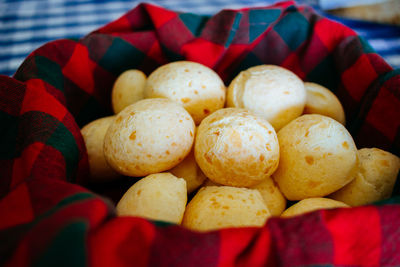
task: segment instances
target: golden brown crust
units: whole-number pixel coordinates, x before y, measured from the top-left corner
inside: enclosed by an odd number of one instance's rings
[[[111,93],[112,107],[115,114],[117,114],[121,111],[126,107],[144,98],[144,90],[146,82],[146,76],[141,70],[132,69],[124,72],[117,78],[115,82]]]
[[[202,231],[206,231],[230,227],[261,226],[265,223],[270,214],[259,192],[255,190],[244,188],[240,188],[225,186],[211,186],[201,188],[187,206],[182,223],[183,226],[193,230]]]
[[[327,116],[332,118],[336,120],[345,126],[345,115],[344,110],[340,102],[336,96],[328,89],[318,84],[313,83],[309,82],[305,82],[304,84],[307,94],[307,98],[303,113],[306,114],[318,114]]]
[[[309,212],[322,209],[343,208],[349,207],[348,205],[342,202],[335,200],[327,198],[308,198],[298,202],[287,209],[282,213],[281,217],[291,217],[303,214]]]
[[[182,220],[187,200],[186,183],[184,179],[178,178],[169,173],[159,173],[155,174],[152,174],[140,180],[130,187],[120,200],[116,207],[117,214],[120,216],[139,216],[154,220],[158,220],[180,224]]]
[[[302,80],[296,76],[293,72],[281,67],[273,65],[260,65],[248,69],[239,73],[229,85],[227,95],[227,107],[231,107],[244,108],[258,114],[270,122],[275,129],[277,131],[289,122],[302,114],[306,99],[306,94]]]
[[[331,198],[344,202],[352,206],[358,206],[368,204],[389,198],[391,196],[400,167],[400,160],[397,156],[383,150],[376,148],[364,148],[357,151],[360,162],[358,170],[353,181],[341,189],[330,195]]]
[[[186,110],[191,114],[196,124],[199,124],[206,116],[219,109],[223,108],[225,103],[226,89],[220,77],[211,69],[201,64],[187,61],[177,61],[162,66],[152,72],[148,78],[145,89],[145,98],[154,98],[156,97],[167,98],[183,105]]]
[[[280,147],[280,163],[273,177],[278,184],[283,194],[290,200],[299,200],[312,197],[323,197],[341,188],[352,180],[358,164],[357,151],[355,144],[351,136],[342,124],[328,117],[316,114],[304,115],[296,119],[287,125],[278,132],[278,136]]]
[[[88,155],[89,164],[90,172],[90,182],[99,182],[111,180],[119,177],[120,175],[112,169],[107,162],[104,155],[103,148],[104,138],[107,131],[109,127],[115,118],[115,116],[110,116],[95,120],[84,126],[81,130],[82,135],[85,143]]]
[[[185,179],[187,185],[187,189],[188,193],[190,193],[197,189],[197,188],[201,186],[206,179],[206,177],[197,164],[195,160],[194,153],[194,149],[192,149],[190,153],[188,155],[183,161],[173,168],[168,171],[172,173],[172,174],[180,178],[181,178]]]
[[[273,177],[268,177],[260,183],[254,186],[250,187],[251,189],[255,189],[259,191],[264,200],[264,201],[272,216],[279,216],[285,210],[286,206],[286,199],[281,192],[279,188],[272,178]]]
[[[104,143],[104,151],[107,162],[116,170],[125,175],[138,177],[168,170],[180,163],[187,155],[190,151],[194,140],[195,125],[189,113],[180,105],[167,99],[145,99],[129,106],[119,113],[107,132]]]
[[[241,186],[245,187],[257,184],[270,175],[276,170],[279,162],[279,146],[275,131],[271,125],[263,119],[243,109],[231,108],[225,108],[217,111],[206,118],[200,125],[196,134],[195,149],[195,159],[206,176],[213,181],[224,185],[237,186]]]

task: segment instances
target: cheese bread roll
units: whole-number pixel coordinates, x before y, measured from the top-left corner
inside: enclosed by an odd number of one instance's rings
[[[197,164],[195,160],[194,154],[194,150],[192,149],[188,156],[180,163],[169,171],[170,172],[177,177],[185,179],[187,185],[187,189],[188,193],[190,193],[197,189],[197,188],[201,186],[206,179],[206,177]]]
[[[268,177],[265,179],[260,183],[254,186],[250,187],[251,189],[255,189],[259,191],[264,200],[264,201],[272,216],[279,216],[285,210],[286,206],[286,199],[283,195],[280,190],[271,177]]]
[[[195,125],[189,113],[180,105],[167,99],[144,99],[133,104],[127,107],[118,114],[106,133],[104,144],[104,152],[106,160],[115,170],[124,175],[138,177],[171,169],[179,163],[187,156],[191,149],[194,139]]]
[[[263,226],[270,214],[259,192],[255,190],[244,188],[240,188],[225,186],[202,187],[189,203],[186,208],[182,225],[190,229],[200,231],[206,231],[220,229],[230,227]]]
[[[342,202],[327,198],[309,198],[300,201],[293,205],[287,209],[282,213],[281,217],[291,217],[299,215],[317,210],[324,209],[328,209],[345,207],[349,207],[348,205]]]
[[[88,157],[90,173],[90,182],[98,182],[111,180],[119,177],[120,175],[110,167],[105,158],[103,148],[104,138],[107,131],[109,127],[115,118],[115,116],[109,116],[95,120],[84,126],[81,130],[82,135],[86,146]]]
[[[228,88],[227,99],[227,107],[245,108],[264,117],[277,131],[285,125],[302,114],[306,101],[306,93],[303,82],[296,74],[284,68],[273,65],[260,65],[248,69],[239,73],[239,75],[233,79]]]
[[[186,183],[184,179],[176,177],[169,173],[158,173],[156,174],[152,174],[140,180],[130,187],[120,200],[116,207],[117,215],[122,216],[139,216],[154,220],[158,220],[177,224],[181,224],[187,201]]]
[[[283,194],[290,200],[299,200],[314,197],[321,197],[326,196],[341,188],[350,182],[353,178],[358,166],[357,149],[352,137],[343,125],[331,118],[322,115],[314,114],[304,115],[292,121],[278,132],[278,136],[280,148],[280,159],[278,168],[273,176]]]
[[[117,78],[113,86],[111,96],[113,112],[117,114],[126,107],[144,98],[144,90],[146,82],[146,76],[141,70],[132,69],[124,72]]]
[[[331,198],[344,202],[352,206],[358,206],[368,204],[382,200],[387,199],[391,196],[400,168],[400,159],[396,156],[383,150],[376,148],[364,148],[357,151],[360,162],[359,167],[354,180],[344,187],[330,195]]]
[[[224,185],[243,187],[255,185],[272,174],[276,170],[279,160],[279,146],[277,137],[274,129],[266,120],[243,109],[231,108],[227,108],[218,110],[203,120],[197,131],[195,145],[195,157],[199,166],[207,177],[214,182]]]
[[[161,66],[150,74],[147,81],[145,89],[145,98],[167,98],[183,105],[186,110],[190,113],[197,125],[207,116],[215,111],[224,107],[225,102],[226,88],[220,77],[211,69],[199,63],[186,61],[177,61]]]
[[[310,82],[305,82],[304,85],[307,93],[307,97],[306,102],[303,113],[306,114],[319,114],[327,116],[332,118],[336,120],[345,126],[345,115],[343,107],[337,97],[328,89],[318,84]]]

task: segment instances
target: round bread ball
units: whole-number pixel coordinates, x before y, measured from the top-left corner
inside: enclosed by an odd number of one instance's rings
[[[383,150],[376,148],[364,148],[359,150],[358,151],[358,157],[360,162],[358,171],[355,176],[355,179],[344,187],[333,193],[329,197],[343,202],[348,204],[351,206],[360,206],[387,199],[391,197],[400,167],[400,159],[396,156]]]
[[[181,178],[185,179],[187,185],[187,189],[188,193],[192,192],[202,185],[205,180],[206,180],[206,176],[204,174],[198,166],[195,160],[194,154],[194,150],[192,149],[188,156],[180,163],[169,171],[170,172],[174,175]]]
[[[278,132],[278,136],[280,147],[280,160],[278,168],[272,176],[285,196],[288,200],[299,200],[314,197],[322,197],[330,194],[344,186],[352,180],[358,165],[357,153],[357,149],[351,136],[344,126],[335,120],[325,116],[316,114],[304,115],[292,121]]]
[[[84,126],[81,130],[82,135],[86,146],[88,157],[90,173],[90,182],[99,182],[111,180],[119,177],[120,175],[111,168],[107,162],[104,156],[103,148],[104,138],[107,131],[109,127],[115,118],[115,116],[110,116],[95,120]]]
[[[112,107],[115,114],[117,114],[126,107],[144,98],[144,89],[146,82],[146,76],[141,70],[132,69],[124,72],[117,78],[113,86],[111,95],[112,103]]]
[[[277,168],[279,161],[279,145],[275,130],[266,120],[243,109],[231,108],[227,108],[218,110],[203,120],[199,127],[196,135],[195,150],[195,157],[198,164],[201,169],[208,178],[214,182],[224,185],[242,187],[246,187],[254,185],[271,175]]]
[[[225,101],[226,89],[224,84],[220,77],[211,69],[201,64],[187,61],[177,61],[161,66],[151,73],[148,78],[145,89],[145,98],[151,98],[158,97],[170,99],[183,105],[186,110],[190,113],[197,125],[207,116],[213,112],[224,107]]]
[[[144,99],[133,104],[127,107],[118,114],[116,118],[107,131],[104,142],[104,151],[106,160],[115,170],[124,175],[138,177],[168,170],[180,163],[187,155],[190,151],[194,140],[195,125],[189,113],[180,105],[167,99]]]
[[[348,205],[342,202],[334,200],[327,198],[309,198],[300,201],[290,207],[284,211],[281,215],[281,217],[291,217],[322,209],[329,209],[336,208],[349,207]]]
[[[248,188],[259,191],[266,205],[272,216],[278,216],[285,210],[287,201],[283,195],[280,190],[271,177],[268,177],[260,183]],[[211,186],[224,186],[214,182],[207,178],[202,185],[202,187]]]
[[[310,82],[305,82],[304,84],[306,91],[307,95],[306,102],[303,113],[306,114],[319,114],[327,116],[332,118],[344,125],[345,123],[345,115],[343,107],[337,97],[328,89],[318,84]]]
[[[286,206],[286,202],[287,202],[280,190],[271,177],[268,177],[265,179],[260,183],[249,188],[258,190],[263,198],[266,205],[272,216],[279,216],[285,210]]]
[[[244,188],[240,188],[225,186],[210,186],[201,188],[189,203],[186,208],[182,224],[186,228],[199,231],[207,231],[230,227],[263,226],[270,214],[259,192],[255,190]]]
[[[187,201],[186,183],[184,179],[175,177],[175,176],[169,173],[158,173],[156,174],[152,174],[143,178],[130,187],[117,204],[116,209],[118,216],[139,216],[154,220],[158,220],[177,224],[181,224]]]
[[[306,93],[303,82],[296,74],[284,68],[273,65],[259,65],[248,69],[239,73],[229,85],[227,95],[227,106],[230,107],[244,108],[260,115],[270,122],[275,129],[277,131],[285,125],[302,114],[306,101]]]

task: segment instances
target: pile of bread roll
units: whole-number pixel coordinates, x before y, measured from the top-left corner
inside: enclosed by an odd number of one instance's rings
[[[92,182],[110,181],[120,176],[141,177],[122,197],[116,207],[118,216],[137,216],[179,224],[192,230],[205,231],[229,227],[262,226],[270,216],[289,217],[319,209],[336,208],[364,205],[390,197],[400,168],[400,159],[391,153],[375,148],[363,148],[358,150],[351,136],[345,127],[345,115],[341,103],[329,89],[314,83],[304,82],[292,72],[279,66],[263,65],[252,67],[239,73],[226,88],[220,77],[210,68],[194,62],[178,61],[161,66],[147,77],[140,70],[129,70],[121,74],[116,81],[112,90],[111,100],[115,115],[93,121],[81,129],[87,148]],[[287,208],[287,200],[298,201]]]

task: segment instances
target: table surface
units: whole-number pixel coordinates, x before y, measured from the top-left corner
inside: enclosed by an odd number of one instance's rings
[[[108,1],[102,0],[34,0],[25,1],[19,0],[0,1],[0,74],[12,76],[18,67],[30,52],[47,42],[62,38],[78,38],[107,23],[116,19],[143,1],[127,0]],[[367,40],[374,49],[391,65],[395,68],[400,68],[400,27],[353,20],[343,19],[328,15],[319,8],[317,0],[300,0],[297,2],[310,4],[319,12],[350,27]],[[215,0],[211,1],[205,0],[153,0],[148,2],[173,10],[201,14],[212,15],[223,9],[230,8],[236,9],[244,7],[265,6],[278,1],[274,0]]]

